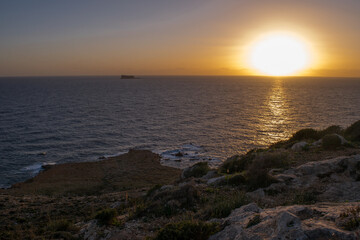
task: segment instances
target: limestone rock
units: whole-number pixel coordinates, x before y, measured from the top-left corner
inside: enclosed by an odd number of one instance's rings
[[[217,177],[209,179],[207,182],[208,185],[215,185],[219,184],[223,181],[225,180],[225,176],[219,176],[221,177]]]
[[[161,185],[160,191],[165,191],[174,189],[176,187],[173,185],[163,185],[162,187]]]
[[[258,189],[252,192],[248,192],[246,195],[251,198],[253,199],[257,199],[259,200],[265,197],[265,193],[263,189],[261,188]]]
[[[274,175],[272,176],[279,181],[264,189],[265,193],[270,192],[283,192],[290,189],[294,190],[298,190],[310,188],[315,189],[319,192],[319,200],[330,201],[360,201],[360,155],[352,155],[354,156],[339,157],[321,161],[309,162],[294,168],[289,169],[280,174]]]
[[[208,171],[208,173],[202,177],[202,179],[207,180],[213,178],[217,176],[217,171],[215,170],[212,170]]]
[[[338,138],[341,140],[341,144],[343,145],[348,143],[348,141],[342,136],[338,134],[333,134],[339,137]]]
[[[304,141],[302,141],[297,143],[296,143],[292,145],[291,150],[296,151],[301,151],[305,148],[304,147],[308,145],[308,143]]]
[[[284,239],[315,240],[327,239],[352,240],[359,239],[360,230],[356,231],[347,231],[338,226],[336,220],[340,217],[340,213],[350,208],[360,204],[358,203],[327,203],[303,206],[299,205],[291,206],[284,206],[267,209],[260,209],[255,203],[251,203],[240,208],[233,210],[230,216],[223,220],[227,225],[223,230],[210,237],[209,240],[226,239],[246,240],[253,239],[267,239],[265,240],[275,239],[286,240]],[[249,220],[255,218],[253,217],[258,216],[259,221],[251,225],[248,225]]]

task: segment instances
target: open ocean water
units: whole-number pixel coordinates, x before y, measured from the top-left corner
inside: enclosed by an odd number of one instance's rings
[[[28,179],[37,173],[43,164],[55,164],[69,162],[96,161],[103,156],[111,156],[126,152],[131,148],[148,149],[161,154],[163,164],[171,166],[184,167],[197,161],[208,161],[215,166],[231,155],[245,152],[256,147],[263,147],[280,140],[286,139],[299,129],[309,127],[320,129],[334,124],[345,127],[360,119],[360,78],[316,78],[304,77],[279,79],[262,77],[162,77],[148,76],[140,79],[120,79],[120,77],[54,77],[0,78],[0,187],[8,187],[14,183]],[[180,151],[184,153],[183,157],[173,156]]]

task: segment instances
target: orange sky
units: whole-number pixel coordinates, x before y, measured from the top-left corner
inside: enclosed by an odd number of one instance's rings
[[[30,4],[26,1],[0,2],[0,76],[61,75],[113,75],[124,74],[147,75],[251,75],[259,74],[247,65],[246,52],[258,36],[271,31],[290,31],[302,37],[312,49],[313,63],[310,68],[299,74],[317,76],[360,76],[360,0],[305,0],[301,1],[281,0],[259,0],[247,1],[243,0],[173,1],[122,1],[105,3],[97,1],[63,1],[56,3],[49,1],[36,1]]]

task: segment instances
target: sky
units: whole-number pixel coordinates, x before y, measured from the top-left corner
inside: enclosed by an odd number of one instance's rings
[[[0,76],[58,76],[81,75],[118,75],[123,74],[146,75],[258,75],[248,64],[248,54],[252,45],[263,34],[276,31],[290,32],[300,37],[311,50],[311,66],[298,74],[313,76],[337,76],[360,77],[360,0],[190,0],[177,1],[173,0],[70,0],[57,1],[41,0],[0,0]]]

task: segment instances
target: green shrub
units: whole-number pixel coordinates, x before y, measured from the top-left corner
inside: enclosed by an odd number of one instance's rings
[[[117,213],[116,209],[108,208],[103,210],[102,210],[97,213],[95,217],[98,221],[100,224],[105,225],[109,225],[116,224],[116,219]]]
[[[167,224],[164,228],[160,229],[160,230],[154,240],[192,240],[207,240],[210,236],[214,234],[220,230],[219,224],[215,223],[208,223],[200,221],[182,221],[180,222]]]
[[[207,162],[199,162],[194,165],[189,169],[185,172],[184,173],[184,177],[187,178],[192,177],[196,177],[196,178],[204,176],[210,169]]]
[[[343,131],[343,130],[340,126],[336,125],[333,125],[325,129],[318,132],[320,137],[324,137],[325,135],[332,134],[337,134],[342,135]]]
[[[169,190],[165,191],[161,191],[154,195],[150,197],[146,203],[140,208],[136,212],[135,217],[145,216],[150,217],[157,217],[164,216],[169,217],[176,214],[181,211],[185,209],[193,209],[200,200],[200,195],[198,190],[191,184],[188,184],[183,186],[178,189]]]
[[[247,228],[248,228],[255,225],[259,224],[261,221],[260,215],[259,214],[255,215],[252,219],[250,219],[246,227]]]
[[[266,169],[260,169],[256,170],[252,170],[247,173],[247,190],[250,191],[257,190],[255,189],[267,187],[273,183],[275,183],[277,182],[275,178],[268,174],[268,170]]]
[[[296,194],[291,204],[313,204],[317,202],[317,193],[312,191],[303,191],[301,192]]]
[[[242,156],[236,155],[229,158],[220,166],[219,171],[222,173],[232,174],[238,172],[244,171],[251,163],[255,156],[256,155],[252,152],[250,152],[247,154]]]
[[[291,137],[290,141],[299,141],[309,139],[316,140],[320,139],[319,132],[311,128],[305,128],[307,129],[302,129],[298,131]]]
[[[173,199],[176,199],[181,202],[182,206],[187,208],[189,207],[193,207],[199,199],[200,194],[198,190],[193,186],[189,184],[188,185],[182,186],[179,190],[174,192],[173,197]]]
[[[322,145],[324,149],[329,149],[327,150],[335,149],[341,146],[341,140],[339,136],[335,134],[328,134],[330,135],[325,135],[322,139]]]
[[[147,191],[146,197],[148,197],[152,195],[154,193],[163,186],[159,184],[156,184],[156,185],[152,187],[152,188]]]
[[[360,206],[356,206],[348,209],[341,213],[338,220],[340,226],[344,229],[350,231],[352,231],[356,229],[360,226]]]
[[[269,170],[275,168],[286,168],[289,164],[289,159],[287,153],[278,152],[270,153],[272,152],[267,152],[257,156],[249,167],[246,175],[248,190],[255,190],[258,188],[266,187],[271,184],[276,182],[275,178],[274,178],[268,174]]]
[[[285,168],[289,166],[289,155],[285,152],[266,152],[264,153],[256,156],[252,163],[249,167],[248,169],[250,170],[263,169],[267,169],[269,170],[275,168]]]
[[[47,229],[50,231],[54,232],[61,231],[72,231],[76,230],[76,227],[69,221],[65,219],[61,219],[61,220],[52,221],[47,225]]]
[[[141,209],[137,212],[136,217],[144,216],[151,217],[161,217],[165,216],[166,217],[170,217],[177,214],[181,210],[180,207],[175,204],[173,204],[170,202],[171,203],[159,204],[155,204],[143,209]]]
[[[201,214],[204,219],[218,218],[222,218],[226,217],[230,214],[232,210],[240,207],[248,203],[248,201],[243,193],[239,192],[234,193],[236,194],[230,195],[222,195],[213,200],[209,206],[203,210]]]
[[[345,130],[345,135],[349,140],[359,142],[360,140],[360,120],[354,123]]]
[[[246,183],[246,181],[245,177],[241,174],[236,174],[234,175],[226,176],[225,180],[220,184],[225,185],[227,185],[238,186],[242,184]]]
[[[56,233],[51,234],[50,239],[54,239],[71,240],[75,240],[79,238],[73,236],[71,233],[62,231],[57,231],[59,232],[54,232]]]

